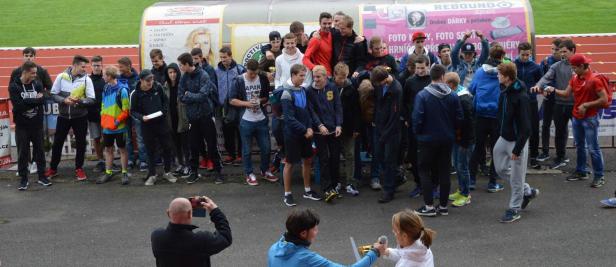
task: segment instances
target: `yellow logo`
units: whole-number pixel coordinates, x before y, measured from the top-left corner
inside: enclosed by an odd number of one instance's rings
[[[332,101],[334,97],[333,91],[328,91],[326,97],[327,95],[327,100],[330,101]]]

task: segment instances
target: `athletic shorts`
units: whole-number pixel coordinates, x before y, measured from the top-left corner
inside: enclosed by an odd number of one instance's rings
[[[285,149],[286,161],[292,164],[296,164],[301,162],[301,159],[307,159],[313,157],[312,140],[306,140],[303,136],[299,137],[291,137],[285,136],[284,139]]]
[[[101,123],[99,122],[90,122],[89,120],[88,125],[88,127],[89,135],[91,139],[97,139],[101,138],[102,130]]]
[[[103,134],[103,143],[105,147],[113,147],[115,142],[118,148],[125,148],[126,144],[125,133],[118,133],[114,134]]]

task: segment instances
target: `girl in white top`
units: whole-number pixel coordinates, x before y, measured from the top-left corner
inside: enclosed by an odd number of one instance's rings
[[[432,243],[432,239],[435,234],[433,230],[424,227],[423,221],[419,215],[414,211],[408,209],[392,215],[392,228],[398,244],[398,248],[387,248],[382,258],[397,262],[395,267],[434,267],[433,255],[429,248]]]

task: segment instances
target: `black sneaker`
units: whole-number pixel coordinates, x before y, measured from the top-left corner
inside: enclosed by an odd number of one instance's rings
[[[553,169],[557,169],[563,167],[567,165],[567,162],[562,158],[556,158],[550,168]]]
[[[320,201],[322,199],[317,193],[312,190],[309,191],[304,193],[303,196],[304,198],[309,199],[316,201]]]
[[[422,207],[416,210],[416,212],[421,216],[434,217],[438,214],[437,213],[436,209],[433,208],[429,209],[425,206],[422,206]]]
[[[566,181],[574,181],[585,180],[589,179],[588,174],[589,173],[585,173],[577,172],[577,171],[575,172],[566,178]]]
[[[591,187],[596,188],[598,188],[604,185],[605,183],[604,177],[602,176],[600,177],[595,177],[592,182],[591,185]]]
[[[185,179],[189,177],[193,174],[193,171],[188,167],[184,167],[180,175],[180,177]]]
[[[439,215],[446,216],[448,215],[448,209],[447,207],[443,207],[439,205],[436,209],[436,210]]]
[[[193,172],[191,176],[187,178],[187,184],[192,184],[198,181],[201,177],[202,176],[197,173],[198,172]]]
[[[103,184],[109,181],[110,179],[111,181],[112,175],[110,174],[106,174],[102,176],[96,181],[96,184]]]
[[[292,194],[288,195],[285,195],[284,198],[284,202],[286,206],[291,207],[298,205],[295,202]]]
[[[215,177],[214,183],[218,185],[224,183],[224,179],[222,175],[223,174],[217,173],[216,172]]]
[[[549,153],[543,153],[539,155],[536,159],[537,161],[542,162],[543,162],[549,159],[550,157]]]
[[[521,218],[521,217],[518,211],[512,209],[508,209],[502,217],[501,216],[500,222],[503,223],[510,223],[515,221]]]
[[[95,167],[94,170],[94,172],[98,173],[103,172],[106,170],[105,162],[98,162]]]
[[[537,170],[541,169],[541,167],[537,159],[535,158],[534,158],[530,160],[530,167],[534,169],[538,169]]]
[[[536,198],[539,194],[541,192],[537,189],[533,188],[531,188],[531,194],[527,196],[526,194],[523,198],[523,201],[521,207],[523,209],[525,209],[528,205],[532,199]]]
[[[27,189],[29,185],[28,178],[24,177],[22,177],[20,181],[20,184],[18,188],[19,191],[23,191],[27,190]]]
[[[40,177],[38,181],[39,184],[46,187],[50,186],[53,184],[46,178],[48,177]]]
[[[383,203],[381,204],[387,203],[392,201],[394,197],[393,194],[387,193],[384,192],[378,200],[378,203]]]

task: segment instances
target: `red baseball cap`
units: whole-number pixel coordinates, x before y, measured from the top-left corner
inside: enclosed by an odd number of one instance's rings
[[[591,59],[581,54],[575,54],[569,59],[569,63],[573,66],[579,66],[583,64],[589,64],[593,61]]]
[[[412,40],[413,42],[418,39],[425,39],[427,38],[425,33],[420,31],[416,32],[414,32],[412,36]]]

